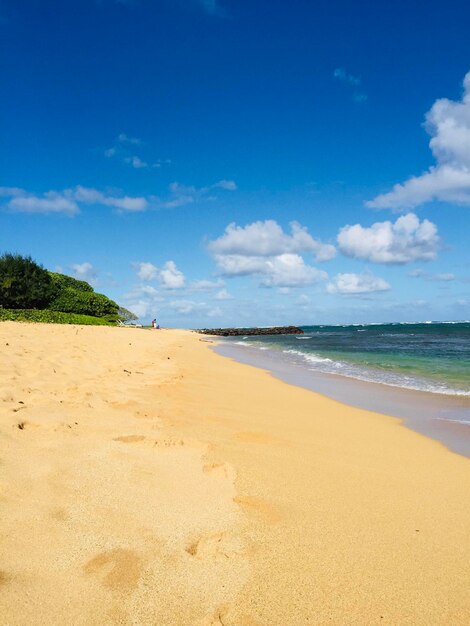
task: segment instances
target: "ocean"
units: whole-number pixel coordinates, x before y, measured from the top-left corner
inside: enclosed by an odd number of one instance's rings
[[[309,370],[419,391],[456,396],[470,396],[470,322],[427,322],[423,323],[401,323],[334,326],[303,326],[304,335],[257,336],[229,338],[224,341],[261,350],[275,352],[278,358]]]

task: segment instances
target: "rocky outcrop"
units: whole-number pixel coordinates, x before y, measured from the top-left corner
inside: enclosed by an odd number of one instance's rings
[[[204,334],[228,337],[229,336],[242,336],[265,335],[296,334],[303,334],[303,330],[298,327],[292,326],[288,326],[284,327],[256,328],[227,328],[205,329],[199,329],[195,331]]]

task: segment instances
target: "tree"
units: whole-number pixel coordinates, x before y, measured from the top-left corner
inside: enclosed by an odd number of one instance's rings
[[[120,320],[124,322],[138,319],[138,316],[124,307],[120,306],[118,310],[118,316]]]
[[[23,257],[17,254],[5,253],[0,258],[0,305],[5,308],[14,309],[45,309],[55,296],[55,287],[48,271],[28,257]]]

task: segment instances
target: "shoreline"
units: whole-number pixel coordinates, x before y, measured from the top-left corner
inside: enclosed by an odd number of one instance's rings
[[[157,624],[163,626],[305,626],[309,624],[416,626],[467,624],[470,620],[470,482],[469,461],[435,441],[401,426],[400,420],[349,406],[275,379],[270,373],[215,354],[210,343],[187,331],[4,323],[0,325],[0,361],[2,544],[0,611],[6,624],[100,626]]]
[[[218,343],[212,348],[216,353],[239,362],[268,371],[276,378],[289,384],[306,389],[350,406],[401,419],[406,427],[442,443],[452,451],[470,458],[470,400],[467,396],[449,395],[408,389],[371,381],[366,381],[343,375],[310,370],[297,364],[282,361],[274,351],[264,350],[222,341],[217,337]]]

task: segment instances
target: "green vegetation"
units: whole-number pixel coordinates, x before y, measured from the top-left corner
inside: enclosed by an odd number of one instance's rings
[[[118,314],[119,308],[118,304],[101,294],[95,293],[90,285],[84,281],[79,281],[70,277],[55,273],[50,273],[56,291],[56,295],[48,307],[51,310],[89,315],[97,317],[114,316],[115,322],[118,318]]]
[[[46,310],[17,309],[15,310],[0,309],[0,321],[22,321],[48,323],[73,324],[88,325],[115,325],[115,322],[105,318],[99,318],[85,315]]]
[[[28,257],[8,253],[0,256],[0,303],[4,308],[19,309],[27,309],[32,308],[43,309],[47,307],[54,297],[55,289],[52,279],[48,271]]]
[[[123,307],[120,306],[118,312],[119,319],[123,321],[123,322],[130,321],[138,319],[137,315],[136,315],[127,309]]]
[[[23,257],[7,253],[0,257],[0,320],[36,321],[40,322],[109,325],[116,324],[118,320],[128,321],[137,317],[104,295],[94,292],[93,287],[86,282],[61,274],[48,271],[28,257]]]
[[[72,288],[72,289],[84,292],[94,292],[93,287],[85,281],[79,280],[66,275],[61,274],[53,272],[48,272],[55,286],[56,290],[61,290],[67,288]]]

